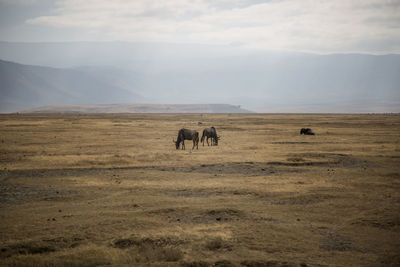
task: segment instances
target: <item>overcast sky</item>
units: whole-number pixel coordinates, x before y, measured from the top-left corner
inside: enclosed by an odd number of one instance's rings
[[[153,41],[159,42],[234,45],[256,49],[328,53],[349,53],[353,52],[377,54],[400,53],[400,0],[272,0],[268,1],[256,0],[116,0],[61,0],[57,1],[41,0],[0,0],[0,40],[32,42],[51,41]]]

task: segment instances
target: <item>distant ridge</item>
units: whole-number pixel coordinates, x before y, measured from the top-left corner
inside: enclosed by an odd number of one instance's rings
[[[296,113],[300,112],[315,113],[383,113],[400,111],[400,55],[336,54],[319,55],[315,54],[254,50],[248,50],[240,46],[218,46],[179,44],[115,42],[26,43],[14,43],[0,42],[0,113],[17,112],[43,106],[95,105],[117,103],[174,103],[178,104],[195,103],[234,103],[258,112]],[[150,112],[145,110],[138,112]]]
[[[240,106],[227,104],[105,104],[103,105],[87,105],[65,106],[45,106],[21,111],[21,113],[252,113],[254,112],[241,108]]]
[[[109,76],[110,71],[102,71],[101,74],[79,69],[66,69],[26,65],[0,60],[0,113],[18,112],[18,111],[42,106],[55,105],[95,105],[103,103],[137,103],[144,102],[144,98],[131,90],[129,86],[119,83]]]

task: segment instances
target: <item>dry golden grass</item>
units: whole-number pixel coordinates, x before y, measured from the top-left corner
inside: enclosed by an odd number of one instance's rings
[[[226,115],[197,114],[185,115],[173,114],[41,115],[0,115],[0,265],[11,266],[251,266],[400,266],[400,115]],[[191,141],[187,141],[186,151],[176,150],[172,141],[181,127],[200,130],[214,125],[222,137],[219,146],[200,146],[198,150],[191,150]],[[299,129],[307,126],[316,132],[316,136],[300,136]]]

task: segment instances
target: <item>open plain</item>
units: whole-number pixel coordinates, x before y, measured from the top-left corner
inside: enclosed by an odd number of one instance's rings
[[[0,265],[5,266],[285,266],[400,266],[400,115],[394,115],[195,114],[9,114],[0,116]],[[221,138],[218,146],[199,145],[199,149],[192,150],[192,141],[186,141],[186,150],[176,150],[172,141],[182,127],[200,131],[214,125]],[[316,136],[306,136],[298,134],[302,127],[312,128]]]

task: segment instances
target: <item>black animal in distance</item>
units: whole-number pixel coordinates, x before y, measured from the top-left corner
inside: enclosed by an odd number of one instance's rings
[[[315,133],[311,130],[313,129],[307,128],[303,128],[300,130],[300,134],[309,135],[315,135]]]

